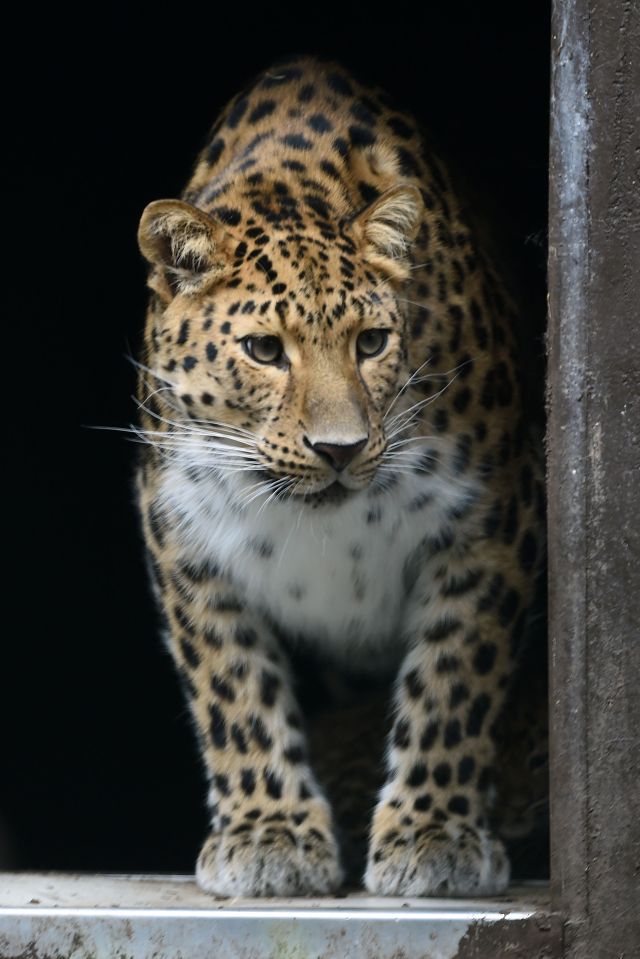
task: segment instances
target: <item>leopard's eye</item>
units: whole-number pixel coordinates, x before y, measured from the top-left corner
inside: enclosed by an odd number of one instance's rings
[[[373,328],[362,331],[358,336],[356,344],[357,351],[359,358],[366,358],[373,357],[381,353],[384,349],[388,340],[388,331],[383,329],[377,329]]]
[[[283,356],[283,346],[281,341],[277,336],[269,335],[264,336],[251,336],[245,337],[242,341],[244,349],[251,358],[260,363],[267,364],[276,364],[280,362]]]

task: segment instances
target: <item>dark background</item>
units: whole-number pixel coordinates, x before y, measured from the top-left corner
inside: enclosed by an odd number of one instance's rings
[[[217,111],[253,74],[283,53],[308,52],[334,57],[388,90],[432,128],[493,207],[535,321],[531,351],[542,355],[545,279],[549,10],[538,0],[481,3],[425,3],[412,9],[375,13],[366,4],[332,10],[326,6],[240,8],[235,16],[211,3],[207,13],[177,4],[170,17],[95,7],[90,20],[26,14],[5,32],[5,133],[3,294],[5,322],[2,357],[4,429],[10,445],[4,464],[4,565],[9,584],[4,597],[0,683],[0,811],[9,845],[1,863],[17,868],[190,873],[206,825],[200,767],[177,683],[157,633],[157,620],[148,594],[131,485],[133,447],[121,434],[91,430],[90,426],[125,426],[133,419],[134,375],[125,355],[136,350],[145,312],[144,268],[135,243],[137,221],[147,201],[178,195]]]

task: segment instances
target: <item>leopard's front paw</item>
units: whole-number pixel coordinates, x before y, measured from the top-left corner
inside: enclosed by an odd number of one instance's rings
[[[508,886],[510,870],[509,861],[501,842],[493,837],[486,829],[474,827],[462,819],[453,818],[445,822],[416,822],[409,825],[403,824],[372,837],[365,879],[366,888],[371,892],[382,895],[409,896],[487,896],[501,894]]]
[[[343,874],[339,859],[338,848],[330,829],[325,809],[320,806],[319,815],[284,812],[271,813],[256,820],[236,820],[219,832],[210,834],[201,850],[196,867],[196,879],[201,888],[208,892],[226,896],[299,896],[315,894],[322,895],[336,890],[342,882]]]

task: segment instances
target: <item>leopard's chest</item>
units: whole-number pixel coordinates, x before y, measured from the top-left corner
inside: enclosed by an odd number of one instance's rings
[[[366,491],[352,495],[344,502],[312,509],[292,501],[264,503],[260,498],[242,511],[235,508],[228,492],[213,479],[196,483],[179,474],[165,478],[164,496],[180,514],[184,551],[196,561],[213,561],[230,580],[248,608],[272,620],[288,635],[320,647],[338,658],[378,654],[382,658],[403,643],[403,625],[415,572],[411,562],[425,538],[437,537],[449,523],[452,510],[473,493],[470,485],[452,485],[440,477],[406,474],[388,492]]]
[[[280,508],[250,524],[238,554],[229,550],[226,555],[234,580],[241,583],[248,604],[266,612],[288,634],[338,652],[386,645],[390,637],[397,635],[406,593],[404,562],[418,540],[395,504],[372,501],[363,496],[355,496],[354,501],[339,508],[300,512]]]

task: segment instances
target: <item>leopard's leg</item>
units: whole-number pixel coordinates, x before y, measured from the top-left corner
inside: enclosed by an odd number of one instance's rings
[[[509,863],[503,845],[489,830],[487,817],[494,773],[495,747],[491,730],[500,712],[514,662],[514,639],[523,627],[528,594],[506,550],[494,552],[494,569],[481,543],[441,559],[438,571],[415,597],[413,623],[424,622],[402,666],[396,688],[396,717],[388,748],[388,778],[374,813],[365,881],[370,892],[391,895],[488,895],[503,892],[509,881]],[[511,583],[505,570],[514,570]]]
[[[183,561],[171,561],[160,553],[156,558],[159,592],[169,625],[168,642],[186,690],[210,786],[211,832],[199,856],[196,873],[201,888],[220,895],[295,895],[328,893],[340,885],[342,875],[330,808],[310,768],[300,712],[294,697],[287,659],[269,627],[245,609],[229,584],[205,566],[195,566]]]

